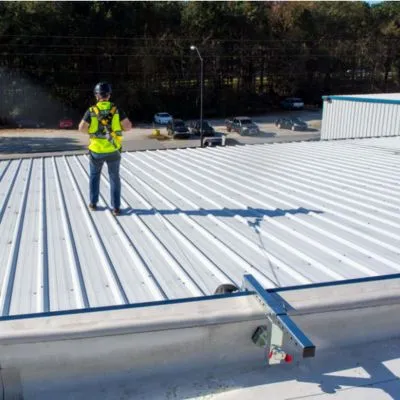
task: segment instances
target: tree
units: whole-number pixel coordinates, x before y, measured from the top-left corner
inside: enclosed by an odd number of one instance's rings
[[[92,88],[100,79],[112,82],[115,101],[122,102],[134,120],[138,115],[146,119],[161,109],[176,113],[183,117],[194,117],[198,114],[199,92],[199,60],[189,49],[191,44],[198,46],[204,59],[205,92],[204,103],[205,115],[220,115],[264,110],[269,105],[277,104],[282,96],[296,95],[303,96],[307,102],[318,102],[323,94],[399,90],[400,58],[399,50],[400,2],[384,2],[372,6],[362,2],[108,2],[1,2],[0,39],[0,78],[3,91],[0,102],[0,116],[30,113],[34,102],[36,114],[55,121],[66,110],[75,109],[79,115],[93,101]]]

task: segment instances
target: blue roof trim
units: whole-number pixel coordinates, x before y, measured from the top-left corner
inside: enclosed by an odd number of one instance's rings
[[[58,311],[54,311],[38,313],[23,314],[0,317],[0,322],[3,321],[26,319],[31,319],[56,316],[82,314],[106,311],[123,310],[164,305],[187,303],[220,299],[227,298],[247,296],[253,294],[250,292],[233,292],[235,293],[219,294],[206,296],[186,298],[167,300],[156,301],[112,306],[97,307],[91,308],[77,309]]]
[[[396,100],[397,99],[381,99],[371,98],[353,97],[341,96],[337,96],[333,95],[335,96],[322,96],[322,99],[326,101],[330,99],[331,100],[339,100],[344,101],[359,102],[370,103],[391,104],[400,104],[400,99]]]
[[[350,279],[338,281],[333,281],[318,283],[302,285],[284,287],[268,289],[269,292],[273,292],[277,293],[286,291],[308,289],[312,288],[329,287],[342,286],[344,285],[361,283],[381,281],[396,279],[400,279],[400,272],[395,274],[391,274],[373,277],[369,277]]]
[[[59,311],[13,315],[0,317],[0,322],[5,321],[27,319],[32,319],[56,316],[73,315],[100,312],[104,311],[125,310],[146,307],[151,307],[163,305],[167,305],[189,303],[229,298],[243,297],[252,295],[256,292],[250,291],[240,291],[231,293],[178,299],[138,303],[113,306],[98,307],[94,308],[76,309]],[[400,273],[392,274],[373,277],[368,277],[344,280],[293,286],[265,289],[268,292],[273,293],[277,293],[296,290],[325,287],[332,287],[336,286],[361,283],[378,281],[382,281],[394,279],[400,279]]]

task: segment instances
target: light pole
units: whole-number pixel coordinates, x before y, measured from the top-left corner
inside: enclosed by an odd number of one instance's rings
[[[196,51],[200,59],[201,66],[200,79],[200,143],[201,147],[204,147],[203,138],[203,59],[197,47],[191,44],[190,48],[192,51]]]

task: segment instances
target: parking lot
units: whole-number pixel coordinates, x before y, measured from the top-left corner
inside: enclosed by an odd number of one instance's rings
[[[208,119],[209,123],[220,133],[226,135],[226,145],[235,145],[269,143],[308,140],[319,140],[322,113],[320,109],[310,111],[279,112],[251,117],[260,129],[260,134],[253,136],[242,136],[234,132],[227,133],[224,119]],[[88,136],[75,130],[17,129],[8,129],[0,131],[0,159],[24,157],[35,155],[66,154],[87,152]],[[165,126],[155,125],[151,123],[145,124],[136,124],[133,120],[134,128],[125,134],[123,149],[127,151],[153,150],[171,148],[197,147],[201,144],[198,136],[188,139],[172,139],[167,136]],[[308,131],[292,131],[285,129],[278,129],[274,123],[276,119],[284,116],[296,116],[308,123]],[[160,136],[154,136],[152,132],[156,128],[160,129]]]

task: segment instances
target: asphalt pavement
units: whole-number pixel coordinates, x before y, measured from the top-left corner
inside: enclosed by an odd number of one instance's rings
[[[4,159],[60,155],[79,154],[87,152],[88,136],[75,130],[18,129],[0,130],[0,159]],[[321,110],[316,111],[297,111],[293,113],[307,122],[309,127],[307,131],[293,131],[275,128],[274,122],[276,118],[290,113],[277,113],[252,117],[253,121],[259,125],[261,133],[256,136],[242,136],[233,132],[227,133],[224,119],[208,120],[217,132],[226,135],[226,145],[236,145],[270,143],[312,140],[319,140],[320,136],[321,116]],[[165,127],[148,124],[138,124],[130,131],[124,133],[123,151],[137,151],[194,147],[200,146],[200,137],[195,137],[190,139],[176,140],[167,137]],[[161,131],[159,136],[153,135],[153,131],[156,127]]]

